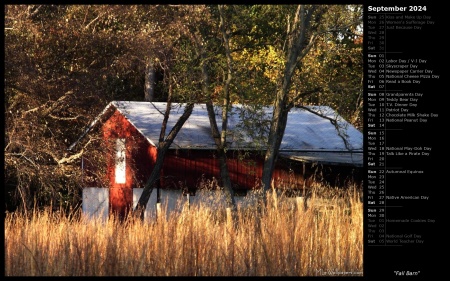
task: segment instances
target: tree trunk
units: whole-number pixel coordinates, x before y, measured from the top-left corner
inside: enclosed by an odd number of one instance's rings
[[[214,113],[214,109],[211,99],[206,104],[211,127],[212,135],[215,141],[219,158],[220,169],[220,173],[222,181],[223,186],[226,193],[227,203],[227,207],[234,209],[236,208],[234,197],[234,193],[229,175],[227,163],[227,159],[226,155],[225,148],[222,143]]]
[[[298,5],[292,26],[288,26],[288,48],[286,54],[286,63],[281,82],[278,88],[274,105],[271,125],[268,138],[268,145],[264,161],[262,180],[264,195],[265,200],[267,191],[270,190],[273,173],[277,159],[279,150],[286,126],[289,111],[293,106],[293,102],[289,102],[288,96],[292,82],[292,77],[299,60],[304,57],[311,47],[314,42],[314,36],[312,34],[308,44],[306,43],[307,33],[311,32],[310,25],[312,15],[317,6],[314,6],[307,11],[304,5]]]
[[[225,137],[222,138],[219,132],[215,116],[214,109],[211,96],[209,89],[209,78],[206,65],[205,63],[202,64],[203,84],[203,91],[208,98],[206,105],[211,128],[212,135],[214,139],[216,146],[219,158],[220,169],[220,173],[224,190],[226,194],[227,202],[227,206],[235,210],[236,206],[234,198],[234,193],[229,175],[227,164],[227,159],[226,155],[225,148],[226,143],[221,141],[223,140],[227,141]],[[203,61],[205,61],[203,53]],[[225,123],[224,123],[226,127],[226,121]],[[226,110],[225,108],[222,110]],[[224,130],[224,128],[221,129]]]
[[[271,182],[273,174],[278,155],[279,148],[283,137],[285,126],[286,126],[288,110],[286,110],[286,105],[282,104],[274,106],[273,117],[272,122],[269,133],[268,140],[268,145],[265,157],[264,162],[262,177],[262,181],[264,194],[271,188]]]
[[[201,60],[202,84],[202,90],[207,99],[206,105],[211,129],[212,136],[214,140],[219,158],[219,162],[220,174],[226,198],[227,207],[232,209],[234,214],[236,209],[236,205],[234,197],[234,193],[227,165],[226,146],[226,137],[228,120],[229,100],[229,93],[228,89],[232,78],[231,60],[231,56],[229,52],[228,42],[228,38],[226,35],[222,13],[222,7],[219,5],[220,19],[220,26],[224,39],[224,43],[227,53],[228,76],[224,89],[225,96],[222,114],[222,132],[219,131],[215,115],[212,97],[210,90],[209,77],[207,62],[208,59],[205,53],[205,49],[200,38],[194,36],[200,54]]]
[[[155,165],[150,176],[145,185],[144,189],[136,207],[133,212],[134,215],[138,215],[143,220],[145,209],[154,187],[154,185],[159,178],[160,174],[164,161],[166,153],[176,136],[193,111],[194,103],[190,103],[186,105],[185,109],[182,116],[178,119],[176,123],[164,141],[161,141],[161,137],[164,136],[164,132],[167,122],[168,117],[170,113],[170,102],[168,102],[162,127],[161,135],[159,144],[158,145],[157,157]]]
[[[153,62],[149,59],[146,64],[145,69],[145,74],[144,95],[144,100],[148,102],[150,102],[154,101],[155,95],[156,74],[155,69]]]

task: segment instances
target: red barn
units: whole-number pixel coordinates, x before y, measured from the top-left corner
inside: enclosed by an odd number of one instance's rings
[[[335,113],[331,108],[324,106],[312,106],[307,110],[293,107],[288,116],[288,120],[273,178],[277,188],[285,188],[291,190],[303,190],[314,176],[320,165],[322,178],[328,181],[331,185],[341,184],[350,176],[357,176],[362,165],[363,137],[361,133]],[[133,189],[142,188],[154,167],[157,151],[156,147],[166,106],[165,102],[140,102],[112,101],[86,131],[80,139],[93,128],[100,125],[107,153],[107,165],[106,174],[109,184],[109,211],[117,212],[123,215],[133,205]],[[202,104],[196,104],[191,115],[177,136],[166,155],[159,183],[161,189],[181,189],[193,195],[204,181],[215,179],[220,182],[219,162],[217,157],[215,144],[211,132],[206,106]],[[239,105],[234,105],[229,115],[228,150],[228,167],[233,187],[237,194],[244,194],[249,190],[257,188],[262,174],[264,151],[264,141],[272,111],[272,107],[262,107],[258,110]],[[169,132],[184,110],[183,104],[173,104],[166,132]],[[216,107],[217,122],[221,125],[221,107]],[[313,112],[329,117],[337,122],[339,129],[328,119],[321,117]],[[71,145],[71,150],[78,141]]]

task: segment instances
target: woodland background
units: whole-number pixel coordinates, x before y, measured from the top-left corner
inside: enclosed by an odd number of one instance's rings
[[[208,61],[211,82],[209,86],[215,101],[220,102],[227,87],[231,102],[259,106],[273,104],[285,63],[287,38],[291,31],[289,27],[297,7],[293,5],[228,5],[222,7],[223,17],[219,17],[218,6],[214,5],[5,5],[5,69],[4,73],[5,119],[4,159],[6,210],[12,211],[19,207],[47,206],[51,205],[68,209],[80,206],[82,182],[81,157],[88,154],[100,162],[102,156],[98,149],[99,135],[91,134],[84,143],[72,151],[67,150],[111,100],[147,101],[165,101],[169,92],[174,102],[205,102],[202,92],[202,59]],[[362,72],[363,68],[362,45],[362,5],[331,5],[320,7],[321,17],[312,17],[311,24],[315,33],[307,34],[309,40],[314,40],[312,47],[296,66],[290,91],[293,97],[298,93],[320,88],[312,94],[289,102],[301,105],[329,105],[361,131],[363,126]],[[227,34],[229,50],[225,48],[223,34]],[[233,79],[231,83],[227,82],[230,68]],[[202,47],[202,57],[198,51],[199,43]]]

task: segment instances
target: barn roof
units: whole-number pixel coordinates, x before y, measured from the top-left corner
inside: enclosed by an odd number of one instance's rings
[[[292,158],[301,157],[307,161],[307,157],[299,152],[317,152],[313,155],[309,155],[310,161],[314,155],[319,162],[321,157],[330,158],[332,154],[337,162],[347,161],[335,154],[329,153],[335,152],[362,152],[363,146],[363,134],[341,117],[332,109],[327,106],[307,106],[306,109],[294,107],[290,110],[284,136],[280,148],[281,156]],[[269,120],[272,114],[272,106],[260,107],[258,111],[242,105],[233,105],[228,124],[229,132],[227,138],[229,142],[229,149],[262,149],[262,141],[267,135]],[[92,127],[100,119],[114,108],[126,117],[129,121],[151,144],[156,145],[158,141],[164,112],[167,104],[163,102],[148,102],[112,101],[90,126]],[[173,143],[171,149],[183,148],[196,149],[216,149],[211,133],[206,104],[195,104],[192,114],[181,129]],[[166,133],[167,134],[184,111],[184,104],[173,103],[171,110]],[[220,129],[222,120],[221,115],[221,107],[217,106],[215,109],[217,122]],[[249,122],[252,115],[257,117],[259,127],[253,122]],[[339,131],[332,123],[330,119],[337,121]],[[324,118],[312,112],[326,116],[331,119]],[[319,152],[328,153],[318,157]],[[261,126],[267,128],[261,131]]]
[[[327,152],[313,151],[315,152],[307,151],[303,151],[301,152],[282,152],[278,155],[281,157],[290,159],[296,161],[310,163],[316,163],[333,165],[350,166],[363,167],[363,151],[333,152]]]

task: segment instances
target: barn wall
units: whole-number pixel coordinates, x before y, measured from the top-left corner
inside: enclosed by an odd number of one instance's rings
[[[215,151],[205,150],[169,150],[167,154],[163,167],[163,179],[161,183],[163,188],[187,188],[193,190],[197,189],[200,185],[201,180],[208,182],[215,178],[219,183],[221,182],[219,165],[219,160]],[[302,190],[310,187],[313,182],[321,182],[333,186],[344,186],[353,178],[358,185],[362,182],[361,169],[349,166],[325,165],[319,165],[311,163],[305,163],[279,158],[275,167],[273,175],[273,179],[276,188]],[[243,160],[237,151],[229,151],[227,154],[227,163],[231,181],[235,190],[249,190],[259,187],[260,180],[262,176],[263,164],[263,157],[260,155],[247,155]]]
[[[161,181],[161,186],[164,188],[184,188],[193,189],[200,184],[200,180],[203,178],[210,180],[214,178],[220,179],[219,162],[214,151],[192,150],[170,150],[166,153],[166,157],[163,165]]]
[[[220,177],[219,160],[216,152],[209,150],[169,150],[167,154],[163,167],[163,180],[161,183],[163,188],[187,188],[192,190],[201,186],[208,187],[210,181],[215,180],[220,182]],[[257,175],[255,171],[252,176],[250,173],[245,173],[246,169],[246,164],[238,161],[231,153],[228,157],[228,167],[231,180],[236,188],[242,188],[251,189],[254,185],[255,180]]]
[[[180,188],[185,187],[193,190],[199,187],[202,179],[206,182],[216,179],[219,183],[221,182],[219,164],[219,160],[215,151],[205,150],[169,150],[167,154],[163,167],[163,180],[161,184],[163,188]],[[227,154],[227,163],[231,181],[235,190],[250,190],[257,187],[262,175],[263,161],[262,156],[248,155],[244,159],[240,159],[239,153],[235,151],[229,151]],[[298,188],[303,188],[303,177],[298,164],[286,164],[281,162],[275,167],[274,174],[274,178],[279,184],[283,183],[283,187]]]
[[[109,201],[110,207],[110,211],[118,214],[125,217],[127,211],[132,208],[133,194],[132,189],[138,187],[143,187],[153,168],[156,160],[156,148],[148,143],[148,142],[124,116],[117,111],[103,124],[103,134],[105,145],[107,148],[107,175],[110,185],[110,196]],[[115,140],[119,138],[125,139],[126,182],[122,184],[115,182]]]

